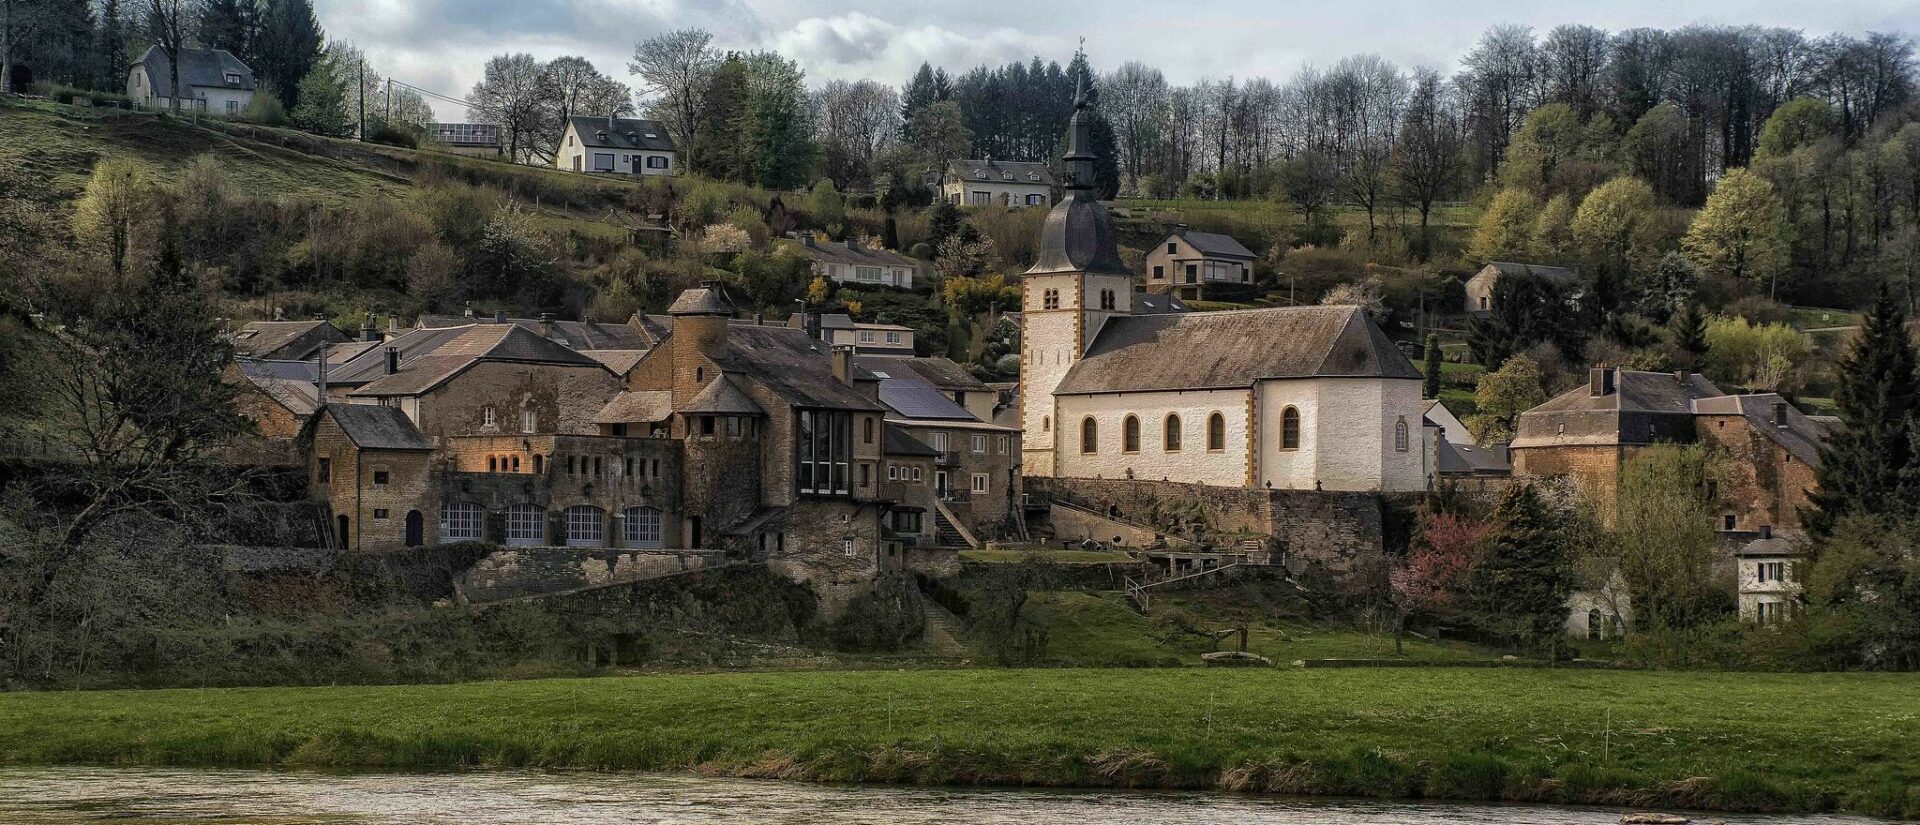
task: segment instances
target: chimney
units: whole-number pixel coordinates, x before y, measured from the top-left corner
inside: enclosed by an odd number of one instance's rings
[[[765,321],[764,313],[760,312],[756,312],[753,319],[754,323],[754,326],[763,326]]]
[[[819,340],[826,340],[823,324],[823,310],[808,308],[805,313],[804,328],[808,337]]]
[[[554,321],[553,314],[549,312],[541,312],[539,318],[539,331],[542,337],[552,339],[554,334]]]
[[[400,353],[397,347],[391,346],[385,347],[385,373],[389,375],[398,372],[400,361]]]
[[[831,357],[833,376],[842,383],[852,387],[854,380],[853,360],[855,348],[850,345],[837,345],[832,348]]]
[[[331,344],[322,344],[319,351],[317,367],[316,382],[317,400],[319,405],[324,406],[327,401],[328,369],[328,361]]]
[[[1614,390],[1614,373],[1612,368],[1604,367],[1590,369],[1590,384],[1589,388],[1591,397],[1601,397],[1611,394]]]
[[[397,333],[400,328],[398,322],[398,314],[389,315],[388,324],[388,331],[391,333]]]
[[[1761,525],[1759,530],[1761,539],[1765,540],[1769,540],[1773,538],[1773,530],[1772,525]]]
[[[372,342],[376,342],[381,340],[381,336],[375,323],[373,313],[368,313],[361,329],[361,337],[363,341]]]
[[[1772,404],[1773,422],[1776,427],[1784,428],[1788,426],[1788,403],[1784,401],[1777,401]]]
[[[284,307],[280,306],[276,306],[273,308],[272,319],[278,321],[285,320],[285,314]]]
[[[804,245],[809,248],[816,248],[816,238],[813,232],[808,231],[801,234],[801,238]]]
[[[1688,373],[1683,370],[1676,370],[1673,374],[1677,384],[1686,385],[1688,382]]]
[[[475,317],[475,313],[471,301],[467,301],[464,305],[463,314],[465,318],[471,319]]]
[[[503,324],[507,322],[506,314],[504,310],[496,310],[493,321],[496,324]]]

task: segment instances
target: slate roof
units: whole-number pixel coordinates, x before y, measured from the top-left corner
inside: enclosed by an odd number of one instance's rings
[[[355,445],[364,450],[432,450],[432,446],[400,408],[368,404],[330,404],[323,408]]]
[[[1482,447],[1470,444],[1457,444],[1441,439],[1437,447],[1437,464],[1439,473],[1443,475],[1506,475],[1511,473],[1511,466],[1505,445]]]
[[[318,408],[317,362],[309,361],[238,359],[235,363],[242,375],[269,397],[296,415],[302,416],[310,414]]]
[[[946,165],[949,177],[957,177],[969,182],[997,183],[1006,184],[1010,183],[1053,186],[1054,179],[1045,162],[1011,161],[987,159],[949,159]]]
[[[1172,292],[1157,293],[1143,292],[1134,292],[1131,297],[1131,304],[1134,314],[1142,315],[1189,311],[1188,307]]]
[[[1023,274],[1034,275],[1077,272],[1132,276],[1119,256],[1117,231],[1107,207],[1096,200],[1085,190],[1075,190],[1050,210],[1043,224],[1036,252],[1036,262]]]
[[[403,349],[398,372],[385,374],[385,348],[372,350],[356,361],[370,359],[378,375],[349,393],[356,396],[385,396],[414,395],[430,390],[476,363],[483,361],[528,363],[605,368],[601,362],[512,324],[486,324],[455,329],[456,334],[421,354],[410,358]],[[355,363],[356,372],[367,366]]]
[[[1074,394],[1250,387],[1262,379],[1329,377],[1363,377],[1419,380],[1420,372],[1357,306],[1316,306],[1117,317],[1107,320],[1082,359],[1072,366],[1055,393]]]
[[[1505,262],[1495,261],[1487,264],[1501,275],[1531,274],[1562,285],[1578,282],[1580,278],[1576,272],[1564,267],[1514,262]],[[1482,271],[1474,276],[1477,277],[1484,272],[1484,267]]]
[[[1795,459],[1813,467],[1820,467],[1820,446],[1825,437],[1825,428],[1776,393],[1765,393],[1714,397],[1695,400],[1692,405],[1695,413],[1717,415],[1740,415],[1747,419],[1754,430],[1762,433],[1785,449]],[[1775,422],[1775,404],[1784,405],[1785,426]]]
[[[1649,425],[1664,420],[1677,422],[1680,417],[1692,418],[1694,400],[1724,395],[1716,386],[1699,374],[1659,373],[1615,370],[1614,390],[1594,397],[1590,382],[1568,391],[1518,416],[1518,436],[1510,446],[1520,448],[1568,445],[1609,445],[1623,443],[1648,443],[1682,434],[1674,430],[1650,435]],[[1689,421],[1687,436],[1691,436]]]
[[[891,378],[916,377],[943,391],[989,392],[993,389],[977,378],[963,366],[945,357],[910,357],[887,355],[856,355],[855,364],[879,377],[882,373]]]
[[[765,415],[765,411],[734,384],[731,379],[723,375],[716,380],[711,382],[680,411],[684,413],[732,415]]]
[[[922,265],[919,260],[899,253],[881,248],[860,245],[850,248],[843,242],[819,241],[809,244],[806,240],[780,239],[778,247],[815,261],[858,266],[907,267],[917,269]]]
[[[180,62],[179,81],[184,90],[194,87],[229,88],[252,91],[257,87],[252,70],[227,50],[186,48],[179,51]],[[171,97],[172,73],[167,53],[158,46],[151,46],[133,65],[143,68],[147,76],[147,84],[156,97]],[[239,81],[237,85],[227,83],[225,76],[229,71],[239,74]]]
[[[728,330],[728,354],[721,362],[724,369],[745,375],[796,406],[805,407],[884,411],[879,403],[837,379],[832,372],[829,346],[809,336],[803,331],[777,326],[733,325]]]
[[[321,344],[347,342],[347,336],[325,320],[316,319],[300,321],[255,321],[247,323],[230,335],[237,356],[271,360],[303,360],[315,356]]]
[[[594,424],[653,423],[667,420],[672,414],[671,391],[622,391],[615,396],[595,415]]]
[[[1254,253],[1229,235],[1181,229],[1174,232],[1173,236],[1179,237],[1203,256],[1251,260],[1255,257]]]
[[[553,332],[552,340],[576,350],[644,350],[652,345],[645,333],[631,324],[609,324],[589,321],[563,320],[544,321],[536,318],[507,318],[505,322],[516,325],[540,335],[547,324],[551,324]],[[493,318],[447,315],[422,315],[415,326],[422,328],[441,328],[491,323]]]
[[[656,120],[620,118],[611,119],[611,128],[609,128],[609,118],[593,116],[572,116],[570,121],[585,147],[670,152],[677,149],[664,124]]]
[[[891,456],[909,456],[938,457],[940,452],[913,437],[902,427],[887,423],[883,428],[883,454]]]
[[[668,309],[668,316],[691,315],[720,315],[731,316],[735,313],[717,286],[704,286],[683,291]]]
[[[882,379],[879,383],[879,399],[896,413],[905,418],[917,420],[950,420],[975,421],[975,417],[931,385],[916,377]]]
[[[593,350],[581,350],[581,353],[599,362],[618,375],[625,376],[648,350],[644,349],[597,349]]]

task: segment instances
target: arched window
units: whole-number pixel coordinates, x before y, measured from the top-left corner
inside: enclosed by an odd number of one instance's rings
[[[566,528],[566,545],[570,547],[600,547],[605,545],[605,530],[604,515],[599,508],[588,505],[574,505],[565,510]]]
[[[1207,426],[1207,449],[1212,450],[1224,450],[1226,440],[1224,418],[1221,413],[1215,412],[1209,416]]]
[[[483,512],[480,505],[470,502],[443,502],[440,514],[439,541],[442,544],[481,540],[483,536]]]
[[[1300,414],[1296,407],[1289,406],[1282,412],[1280,428],[1280,450],[1294,450],[1300,447]]]
[[[661,510],[648,506],[626,507],[623,514],[623,540],[626,547],[633,548],[657,548],[662,546],[662,531]]]
[[[1165,418],[1163,437],[1163,447],[1166,452],[1177,452],[1181,450],[1182,440],[1182,424],[1178,414],[1170,414]]]
[[[546,544],[545,529],[545,513],[543,508],[530,504],[515,504],[508,508],[506,522],[506,543],[510,546],[541,546]]]
[[[1407,452],[1409,448],[1409,428],[1404,415],[1397,420],[1395,427],[1394,440],[1395,450],[1399,452]]]
[[[1098,435],[1097,430],[1097,423],[1093,417],[1089,416],[1083,419],[1081,430],[1081,453],[1086,454],[1092,454],[1097,452]]]
[[[1137,453],[1140,448],[1140,426],[1138,418],[1132,415],[1127,415],[1123,423],[1123,452],[1130,453]]]

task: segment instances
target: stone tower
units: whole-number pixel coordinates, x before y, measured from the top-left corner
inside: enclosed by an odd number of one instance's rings
[[[1130,314],[1132,276],[1120,259],[1112,218],[1096,196],[1089,107],[1082,77],[1077,85],[1068,146],[1063,158],[1067,168],[1066,196],[1049,213],[1041,230],[1037,261],[1022,277],[1024,323],[1021,376],[1023,475],[1054,476],[1058,449],[1077,449],[1077,430],[1058,420],[1053,391],[1078,360],[1109,317]]]

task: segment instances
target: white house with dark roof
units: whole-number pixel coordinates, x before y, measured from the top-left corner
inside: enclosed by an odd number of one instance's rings
[[[677,148],[664,125],[658,120],[587,116],[569,117],[555,156],[555,167],[570,171],[641,176],[670,176],[678,174]]]
[[[834,282],[868,286],[887,286],[911,289],[920,272],[921,262],[915,258],[882,248],[863,244],[854,237],[838,242],[820,240],[812,232],[802,232],[797,238],[778,240],[779,251],[803,257],[811,262],[813,274]]]
[[[1181,226],[1148,251],[1145,262],[1147,270],[1146,289],[1152,293],[1171,293],[1189,300],[1201,299],[1209,285],[1228,284],[1252,284],[1255,254],[1229,235],[1216,233],[1198,232]]]
[[[1133,310],[1132,274],[1120,259],[1112,217],[1093,195],[1093,157],[1083,98],[1076,102],[1066,160],[1071,175],[1066,196],[1044,223],[1035,263],[1022,277],[1025,328],[1022,347],[1023,472],[1041,477],[1162,480],[1240,488],[1390,492],[1428,490],[1431,441],[1424,436],[1420,372],[1358,307],[1295,307],[1230,312],[1139,314]]]
[[[1569,299],[1577,299],[1584,285],[1579,275],[1573,270],[1564,267],[1512,262],[1490,262],[1466,282],[1463,311],[1470,314],[1486,314],[1493,310],[1495,285],[1504,277],[1523,276],[1538,277],[1569,293]]]
[[[256,86],[253,71],[231,53],[221,49],[182,49],[179,53],[179,108],[237,117],[250,105]],[[132,64],[128,74],[127,93],[137,107],[156,109],[174,109],[173,71],[167,53],[157,46],[152,46]]]
[[[947,161],[939,182],[941,195],[954,205],[986,206],[1047,207],[1052,205],[1053,177],[1045,163],[985,159],[955,159]]]

